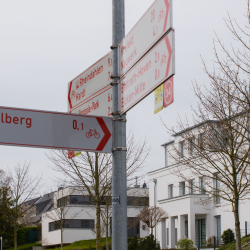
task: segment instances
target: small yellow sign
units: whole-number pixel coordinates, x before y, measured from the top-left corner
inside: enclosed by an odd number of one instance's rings
[[[160,85],[160,86],[155,89],[154,94],[155,92],[154,99],[154,112],[155,114],[162,110],[163,108],[163,84]]]
[[[74,156],[77,156],[81,154],[81,151],[74,151]]]

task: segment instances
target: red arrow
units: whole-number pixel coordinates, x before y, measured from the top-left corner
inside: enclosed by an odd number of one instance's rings
[[[102,151],[104,147],[105,147],[111,136],[111,134],[104,121],[101,117],[97,117],[99,118],[96,117],[96,118],[98,122],[104,133],[104,136],[96,149],[98,151]]]
[[[168,0],[164,0],[166,7],[166,12],[164,24],[163,30],[163,34],[166,30],[166,29],[168,17],[170,6],[169,1]]]
[[[165,41],[169,54],[167,65],[167,67],[165,77],[169,76],[168,75],[171,61],[172,54],[172,50],[169,40],[168,36],[166,36],[165,39]]]
[[[72,86],[72,82],[71,80],[68,94],[68,100],[70,108],[72,108],[72,105],[70,95]]]

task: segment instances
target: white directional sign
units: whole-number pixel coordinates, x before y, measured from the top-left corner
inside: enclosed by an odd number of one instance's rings
[[[86,115],[103,116],[111,116],[112,110],[112,86],[110,85],[108,85],[104,90],[97,95],[82,103],[81,104],[81,105],[75,108],[71,111],[69,112],[74,113]]]
[[[133,28],[122,41],[120,44],[120,54],[121,58],[120,63],[120,75],[125,74],[145,53],[157,42],[160,37],[172,27],[172,0],[156,0],[146,12]]]
[[[149,94],[159,85],[175,73],[174,64],[174,31],[170,31],[151,51],[147,54],[127,73],[121,78],[121,113],[124,113],[130,109],[137,103]]]
[[[87,114],[104,116],[108,116],[108,108],[110,103],[108,102],[108,98],[105,97],[111,92],[107,93],[111,88],[110,84],[112,72],[112,51],[105,56],[74,79],[69,83],[68,94],[68,110],[70,113]]]
[[[86,116],[74,114],[44,111],[21,109],[6,107],[0,107],[0,144],[14,146],[36,147],[40,148],[59,149],[82,151],[87,151],[111,153],[112,141],[111,135],[112,127],[112,122],[111,118],[105,117]]]

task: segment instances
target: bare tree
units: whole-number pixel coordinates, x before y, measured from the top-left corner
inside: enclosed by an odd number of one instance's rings
[[[33,177],[30,174],[30,164],[25,162],[17,164],[13,171],[9,170],[8,174],[10,179],[9,186],[10,187],[13,204],[10,213],[10,220],[14,228],[14,249],[17,250],[17,231],[20,225],[20,220],[26,215],[30,212],[31,206],[24,204],[29,200],[33,198],[37,193],[41,179],[41,176],[37,176]]]
[[[110,154],[83,152],[77,157],[68,160],[68,155],[67,151],[59,150],[54,150],[47,156],[53,163],[53,169],[62,173],[68,178],[70,185],[84,187],[92,198],[95,204],[96,214],[96,249],[100,250],[101,224],[101,203],[108,194],[111,189],[112,177],[112,155]],[[146,140],[141,144],[136,142],[132,133],[131,133],[127,140],[127,177],[128,185],[132,183],[134,173],[141,170],[149,153],[149,150],[146,145]]]
[[[171,155],[174,160],[180,164],[177,167],[177,173],[182,179],[187,180],[191,177],[186,174],[185,169],[191,170],[191,175],[202,176],[204,184],[204,187],[198,186],[196,187],[202,190],[206,185],[206,192],[212,195],[209,199],[216,203],[221,198],[225,204],[231,204],[234,215],[236,238],[236,249],[241,250],[239,211],[239,205],[240,199],[249,198],[250,184],[250,171],[249,167],[250,159],[249,113],[250,109],[250,95],[249,74],[250,70],[249,23],[249,0],[247,3],[247,21],[246,30],[244,30],[229,16],[225,21],[228,28],[233,34],[235,42],[229,51],[216,34],[217,41],[214,42],[215,64],[213,71],[210,72],[203,60],[204,70],[211,84],[200,87],[196,82],[193,85],[194,91],[199,101],[197,108],[193,108],[193,116],[192,120],[184,119],[186,120],[179,119],[177,128],[168,128],[168,131],[181,137],[185,154],[176,144]],[[217,44],[222,51],[222,54],[218,53]]]
[[[144,207],[137,216],[137,223],[141,221],[145,223],[151,230],[151,234],[153,234],[153,228],[160,222],[168,217],[167,212],[161,208],[156,206],[151,206],[149,207]]]

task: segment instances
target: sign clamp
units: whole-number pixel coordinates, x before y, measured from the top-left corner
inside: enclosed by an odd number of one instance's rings
[[[120,81],[113,81],[109,83],[111,84],[109,85],[114,86],[112,85],[120,84]]]
[[[113,116],[112,120],[114,121],[118,121],[127,122],[127,120],[123,118],[114,118]]]
[[[120,115],[120,111],[114,111],[110,114],[113,115]]]
[[[120,75],[116,74],[115,75],[111,75],[110,77],[111,79],[118,78],[120,79]]]
[[[120,46],[118,45],[114,45],[110,46],[110,49],[113,50],[114,48],[118,48]]]
[[[117,148],[112,148],[112,152],[117,151],[127,151],[127,148],[125,147],[115,147]]]

